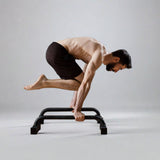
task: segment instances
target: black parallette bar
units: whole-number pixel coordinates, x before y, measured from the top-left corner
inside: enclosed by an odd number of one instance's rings
[[[35,120],[34,124],[31,129],[31,134],[37,134],[38,132],[41,128],[41,124],[45,123],[44,122],[44,120],[51,119],[56,120],[54,119],[69,120],[73,120],[76,118],[72,115],[44,115],[44,113],[49,112],[67,111],[71,111],[74,109],[70,108],[66,108],[65,107],[61,108],[46,108],[42,110],[39,117]],[[100,125],[101,134],[107,134],[107,130],[105,122],[103,119],[103,118],[100,114],[100,113],[97,109],[90,107],[85,108],[85,107],[80,110],[82,111],[93,111],[97,113],[96,115],[87,115],[85,116],[85,120],[93,120],[93,119],[97,121]]]
[[[69,115],[47,115],[45,116],[41,116],[37,118],[34,124],[34,125],[38,125],[39,121],[43,120],[44,118],[44,120],[47,119],[58,119],[65,120],[63,119],[68,120],[76,119],[73,117],[75,116]],[[92,116],[88,115],[90,116],[85,116],[85,121],[86,119],[89,120],[93,120],[94,119],[98,121],[103,121],[103,118],[100,116],[94,115],[96,116]]]
[[[50,107],[48,108],[46,108],[42,110],[39,116],[43,116],[46,112],[62,112],[66,111],[64,112],[68,111],[72,111],[74,109],[72,108],[71,108],[61,107],[62,108],[58,107],[60,108],[56,107],[57,108],[53,107],[55,108]],[[100,116],[100,112],[95,108],[91,107],[87,107],[86,109],[85,107],[80,110],[82,111],[93,111],[97,113],[95,114]]]

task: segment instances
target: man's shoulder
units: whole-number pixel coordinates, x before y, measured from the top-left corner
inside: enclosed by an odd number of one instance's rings
[[[91,59],[89,63],[90,63],[94,64],[96,71],[102,64],[102,58],[101,54],[97,52],[97,53],[94,54]]]

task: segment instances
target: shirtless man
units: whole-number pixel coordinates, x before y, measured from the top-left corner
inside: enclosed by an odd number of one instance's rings
[[[75,91],[70,107],[72,107],[74,115],[76,121],[84,121],[85,115],[81,111],[82,106],[85,99],[90,89],[92,81],[96,71],[102,64],[106,65],[106,70],[109,71],[117,72],[120,70],[127,68],[131,68],[131,58],[127,51],[123,49],[118,50],[110,53],[106,53],[105,47],[99,42],[96,39],[88,37],[78,37],[74,38],[70,38],[66,39],[56,42],[51,43],[46,52],[46,60],[57,73],[61,79],[47,79],[43,73],[34,84],[30,85],[24,87],[25,90],[32,90],[46,88],[58,88],[62,89]],[[79,59],[83,61],[85,65],[83,70],[79,67],[75,60],[75,59]]]

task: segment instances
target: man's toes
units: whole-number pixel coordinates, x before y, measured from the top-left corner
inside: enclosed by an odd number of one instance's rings
[[[26,86],[23,88],[27,90],[31,89],[31,86]]]
[[[25,86],[24,89],[27,89],[27,86]]]

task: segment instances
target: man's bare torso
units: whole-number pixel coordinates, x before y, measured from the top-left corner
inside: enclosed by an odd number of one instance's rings
[[[102,44],[97,41],[96,39],[88,37],[78,37],[74,38],[70,38],[58,41],[58,43],[65,47],[69,54],[73,55],[75,59],[79,59],[88,64],[95,53],[99,55],[95,56],[101,61],[102,59],[102,54],[104,54],[106,53],[105,48]],[[102,62],[98,62],[101,63],[103,63]],[[103,49],[103,53],[102,51]]]

